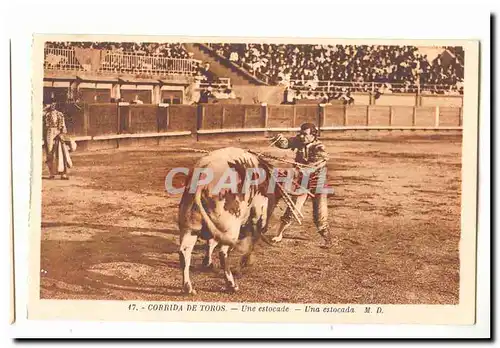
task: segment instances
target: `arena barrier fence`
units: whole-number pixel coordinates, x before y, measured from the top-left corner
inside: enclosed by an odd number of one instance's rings
[[[283,132],[296,131],[303,122],[311,122],[319,126],[321,131],[392,130],[458,130],[462,130],[462,107],[438,107],[383,106],[369,105],[360,106],[348,105],[275,105],[257,104],[249,105],[233,104],[177,105],[162,104],[156,105],[130,105],[126,103],[118,104],[87,104],[81,107],[69,104],[61,110],[65,113],[68,133],[74,136],[76,141],[157,138],[177,136],[196,136],[198,140],[199,135],[264,132]]]

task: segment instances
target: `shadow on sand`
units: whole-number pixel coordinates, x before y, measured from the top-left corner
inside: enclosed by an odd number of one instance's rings
[[[52,280],[54,284],[59,281],[67,284],[70,289],[73,285],[83,291],[77,291],[58,287],[58,292],[75,295],[80,293],[84,297],[95,297],[101,295],[105,296],[112,289],[141,294],[174,295],[180,295],[180,288],[160,286],[159,284],[147,284],[125,276],[106,275],[92,270],[94,266],[109,263],[117,264],[121,263],[128,264],[133,263],[142,266],[150,267],[160,270],[166,267],[179,268],[178,262],[171,262],[167,261],[168,254],[178,254],[178,244],[176,240],[166,236],[179,234],[177,230],[116,226],[100,224],[49,222],[42,222],[42,228],[66,227],[69,229],[77,227],[95,229],[92,237],[87,240],[41,240],[41,268],[48,271],[47,278]],[[145,235],[135,234],[139,232],[155,232],[159,235]],[[165,255],[165,260],[158,257],[150,255]],[[52,286],[48,285],[45,289],[50,290]]]

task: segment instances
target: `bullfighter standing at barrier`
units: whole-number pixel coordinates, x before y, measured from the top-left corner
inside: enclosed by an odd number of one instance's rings
[[[68,149],[64,143],[69,140],[71,144],[71,150],[75,150],[76,143],[72,142],[66,137],[67,130],[66,128],[64,114],[56,109],[56,103],[52,102],[44,111],[43,116],[44,144],[46,155],[46,161],[49,171],[49,179],[54,179],[56,174],[61,173],[61,179],[65,180],[69,180],[68,173],[68,169],[72,167],[72,162],[70,158]]]
[[[325,150],[325,146],[318,140],[318,129],[313,123],[305,123],[301,125],[299,133],[295,136],[290,138],[286,138],[280,134],[276,135],[271,142],[276,146],[283,149],[290,149],[296,151],[296,155],[295,162],[316,168],[310,174],[307,187],[313,195],[313,211],[314,221],[318,231],[325,241],[324,248],[330,248],[332,244],[328,223],[327,193],[321,190],[316,190],[318,183],[319,172],[323,170],[324,177],[326,180],[326,165],[328,158],[328,154]],[[272,239],[275,242],[281,242],[285,229],[290,226],[293,215],[288,207],[281,219],[281,223],[278,231],[278,235]],[[308,193],[301,195],[295,196],[295,206],[300,212],[307,199]]]

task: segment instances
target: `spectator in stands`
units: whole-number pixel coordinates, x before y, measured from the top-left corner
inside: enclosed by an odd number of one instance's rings
[[[324,104],[328,103],[329,99],[327,94],[325,93],[321,93],[320,98],[320,103]]]
[[[229,99],[229,94],[226,93],[225,90],[217,89],[213,92],[214,99],[218,100]]]
[[[135,97],[133,101],[132,100],[132,104],[136,104],[140,105],[144,104],[142,100],[140,100],[139,95],[135,95]]]
[[[212,88],[210,87],[209,87],[201,92],[200,93],[200,98],[198,102],[199,104],[206,103],[207,103],[214,98],[214,96],[212,92]]]
[[[282,104],[294,104],[296,100],[296,94],[294,90],[289,86],[287,86],[284,91],[283,100]]]
[[[236,96],[234,92],[229,88],[223,88],[214,90],[210,87],[206,89],[212,93],[213,102],[216,102],[217,100],[221,100],[236,99]],[[209,96],[209,101],[210,99],[210,94]]]
[[[351,92],[349,88],[348,90],[347,87],[342,95],[341,99],[343,99],[344,103],[345,104],[349,105],[354,104],[354,99],[351,95]]]
[[[196,104],[199,102],[201,94],[199,89],[200,87],[199,83],[192,83],[186,88],[185,93],[185,102],[190,105]]]
[[[216,78],[214,74],[210,71],[210,63],[206,62],[205,63],[202,68],[201,66],[198,71],[198,72],[200,76],[204,77],[204,79],[208,84],[212,84],[215,80]]]
[[[239,57],[238,52],[234,51],[230,53],[229,60],[233,62],[237,62],[239,61]]]
[[[229,88],[228,88],[223,92],[228,95],[228,99],[236,99],[236,96],[233,90]]]

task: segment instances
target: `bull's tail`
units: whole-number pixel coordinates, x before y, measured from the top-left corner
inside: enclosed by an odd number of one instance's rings
[[[204,221],[209,230],[212,234],[215,240],[216,240],[223,244],[233,247],[236,245],[236,241],[228,237],[228,235],[218,229],[215,225],[203,206],[201,199],[202,188],[200,187],[196,190],[195,197],[195,203],[198,207]]]

